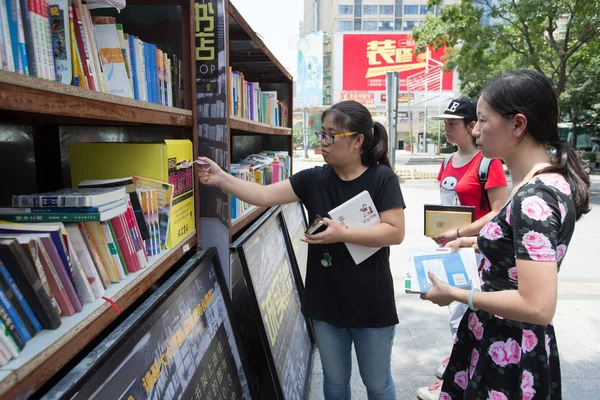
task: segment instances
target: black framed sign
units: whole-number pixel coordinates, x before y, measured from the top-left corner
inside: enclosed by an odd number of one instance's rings
[[[300,272],[301,279],[303,284],[305,283],[308,254],[308,244],[300,240],[304,235],[308,227],[302,203],[298,202],[287,204],[282,206],[282,212],[287,230],[291,243],[297,264],[298,271]]]
[[[151,399],[253,399],[255,392],[253,384],[246,379],[248,368],[244,355],[240,353],[240,342],[237,329],[231,317],[231,305],[220,267],[216,250],[212,248],[207,251],[200,251],[186,263],[54,387],[44,398],[53,399],[119,399],[128,400]]]
[[[259,334],[264,356],[266,357],[274,390],[269,393],[269,398],[274,398],[290,400],[307,398],[310,380],[313,346],[306,321],[301,311],[301,299],[295,279],[298,274],[291,259],[291,249],[285,235],[287,234],[283,221],[281,207],[274,207],[257,220],[232,246],[243,272],[254,318]],[[259,397],[265,395],[260,388]]]

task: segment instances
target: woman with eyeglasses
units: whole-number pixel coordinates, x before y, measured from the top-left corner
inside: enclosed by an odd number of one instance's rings
[[[294,174],[287,180],[266,186],[239,180],[221,170],[217,164],[206,158],[199,158],[210,164],[209,169],[197,172],[200,183],[215,185],[246,202],[260,206],[270,206],[301,201],[306,207],[310,222],[320,215],[327,215],[329,211],[365,190],[369,192],[380,215],[381,223],[368,228],[346,229],[338,222],[324,217],[326,229],[316,234],[306,235],[305,240],[309,245],[306,281],[302,308],[304,315],[313,321],[324,377],[323,387],[325,400],[351,398],[350,380],[352,363],[351,349],[354,344],[361,376],[370,400],[395,400],[395,388],[391,373],[391,355],[395,326],[398,322],[389,259],[389,246],[402,243],[405,234],[404,203],[397,176],[389,165],[387,132],[381,124],[373,121],[370,113],[364,106],[354,101],[345,101],[333,105],[322,114],[322,132],[316,132],[326,164]],[[352,243],[381,249],[360,264],[355,264],[344,243]]]

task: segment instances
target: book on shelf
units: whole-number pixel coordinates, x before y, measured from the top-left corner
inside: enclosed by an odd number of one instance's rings
[[[0,239],[0,257],[6,267],[7,271],[27,299],[27,303],[31,306],[31,310],[36,318],[32,318],[28,316],[34,326],[36,332],[42,329],[55,329],[59,327],[61,323],[60,317],[51,302],[42,285],[34,267],[30,262],[19,243],[13,239]],[[35,319],[37,319],[41,325],[35,328]],[[20,304],[25,308],[24,303]]]
[[[160,244],[161,248],[165,248],[168,234],[171,209],[173,199],[174,185],[170,183],[135,175],[132,177],[136,191],[147,190],[154,190],[156,193],[156,204],[157,208],[155,218],[158,219]]]
[[[143,240],[149,240],[150,236],[148,228],[142,214],[142,208],[137,194],[133,177],[129,176],[127,177],[112,179],[87,179],[80,182],[79,181],[78,188],[104,188],[125,187],[128,197],[126,203],[131,202],[136,220]]]
[[[120,200],[126,196],[125,188],[92,188],[72,189],[66,188],[51,192],[26,195],[14,195],[12,198],[12,207],[95,207]]]
[[[61,223],[52,224],[46,223],[26,224],[12,223],[0,223],[0,233],[16,235],[23,234],[38,234],[47,233],[50,237],[40,237],[47,251],[71,299],[76,312],[80,312],[83,305],[83,299],[76,276],[76,272],[73,268],[67,246],[67,234],[64,225]]]
[[[287,126],[287,118],[282,116],[282,111],[286,109],[285,102],[278,100],[278,91],[262,90],[259,82],[249,81],[245,80],[243,72],[233,71],[230,66],[227,71],[228,88],[227,101],[230,115],[274,126]]]
[[[50,282],[44,267],[43,262],[42,245],[40,241],[34,236],[24,234],[15,236],[14,239],[18,241],[23,248],[27,256],[36,270],[42,284],[54,308],[59,315],[61,314],[61,309],[51,289]],[[6,234],[5,238],[10,238],[10,236]]]
[[[370,227],[380,223],[380,217],[371,197],[368,191],[365,190],[340,205],[329,211],[329,215],[334,222],[339,223],[350,229]],[[377,252],[381,247],[371,247],[350,243],[345,244],[355,264],[359,264]]]
[[[76,208],[69,208],[65,213],[64,210],[68,208],[52,207],[45,208],[46,212],[32,212],[32,208],[0,208],[0,220],[15,222],[72,222],[95,221],[106,221],[124,213],[127,211],[127,203],[123,201],[110,202],[119,204],[114,207],[99,212],[89,211],[83,211],[86,209],[92,209],[96,207],[82,207],[78,213]]]
[[[48,0],[49,21],[51,32],[53,58],[56,74],[56,80],[61,83],[69,85],[72,81],[72,65],[70,39],[69,5],[67,0]]]
[[[30,1],[26,0],[2,0],[0,4],[0,69],[98,91],[168,106],[182,107],[182,86],[181,62],[177,55],[167,54],[160,45],[144,42],[138,37],[128,34],[127,29],[113,17],[92,16],[90,9],[99,8],[89,1],[67,0]],[[99,0],[95,3],[106,3]]]
[[[171,248],[177,244],[193,231],[195,224],[194,211],[194,180],[192,144],[190,140],[166,140],[161,143],[70,143],[69,152],[71,163],[71,181],[77,183],[88,179],[99,180],[138,176],[173,185],[173,189],[165,248]],[[167,204],[168,193],[164,197]]]
[[[405,280],[405,293],[424,293],[431,289],[432,283],[428,275],[429,272],[433,272],[437,278],[455,287],[469,289],[473,287],[480,288],[474,248],[462,248],[457,252],[453,252],[448,248],[443,248],[426,246],[424,247],[415,247],[409,250],[409,268]]]
[[[9,352],[11,356],[11,358],[15,358],[19,356],[21,349],[18,345],[9,328],[5,325],[1,316],[1,311],[0,313],[0,341],[5,345]]]
[[[0,288],[1,288],[23,322],[29,333],[32,337],[42,329],[41,324],[33,312],[28,302],[15,282],[0,257]]]

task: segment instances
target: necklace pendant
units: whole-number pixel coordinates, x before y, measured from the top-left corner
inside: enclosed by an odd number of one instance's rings
[[[328,252],[325,252],[322,260],[321,261],[321,265],[324,267],[328,267],[332,265],[332,258]]]

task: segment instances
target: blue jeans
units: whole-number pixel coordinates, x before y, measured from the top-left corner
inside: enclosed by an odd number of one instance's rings
[[[360,373],[367,390],[368,400],[395,400],[395,387],[391,373],[391,355],[395,326],[379,328],[363,328],[357,329],[341,328],[322,321],[313,320],[317,346],[319,350],[324,375],[323,386],[325,400],[349,400],[351,396],[350,380],[352,367],[351,352],[352,341],[354,344]]]

